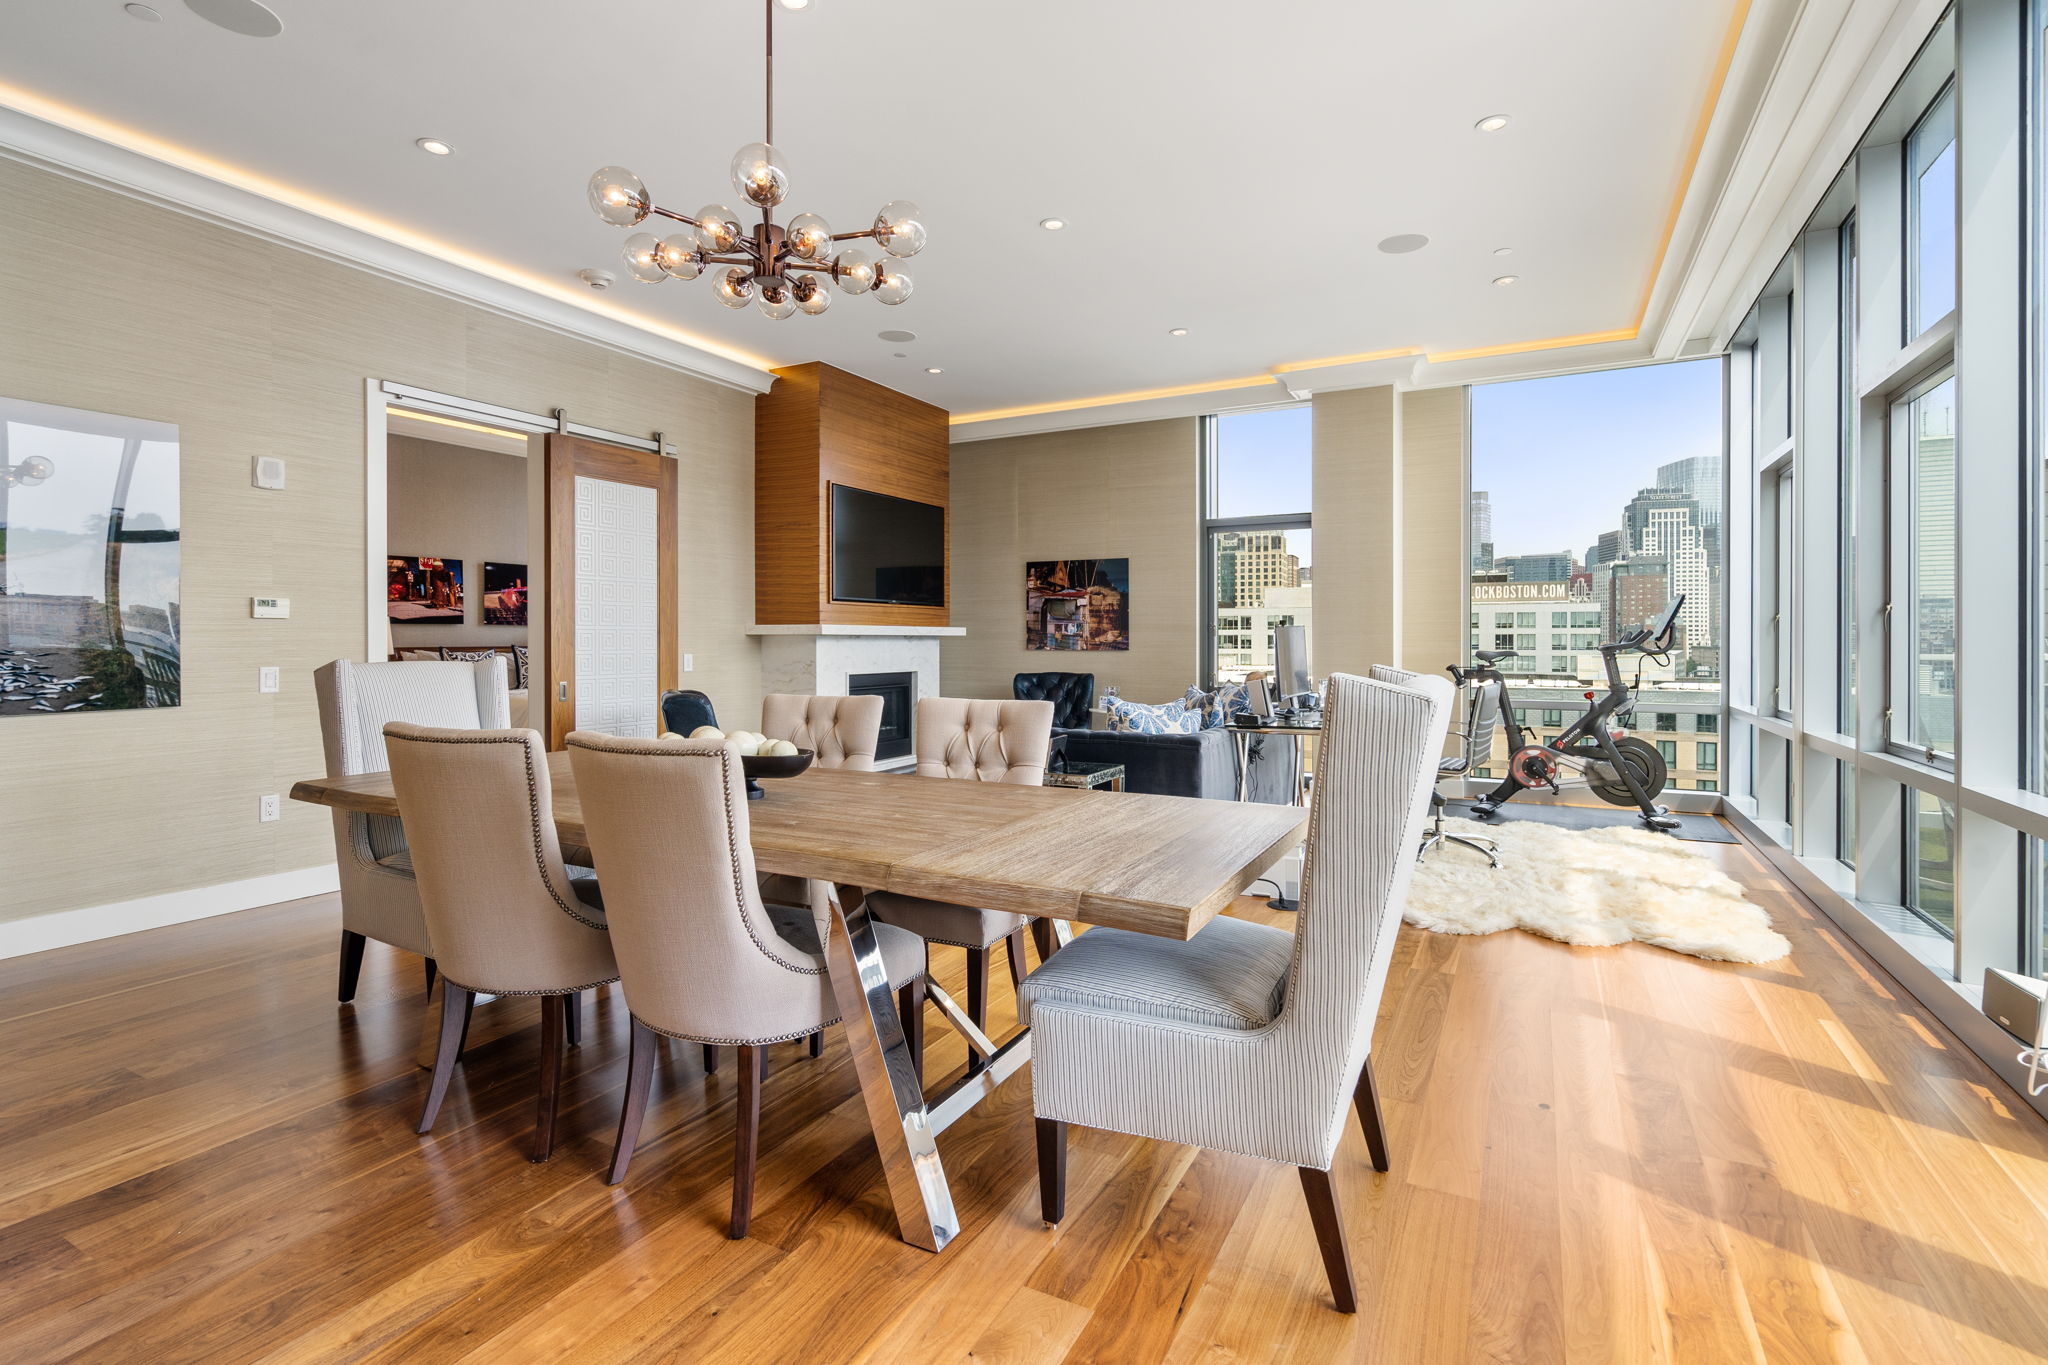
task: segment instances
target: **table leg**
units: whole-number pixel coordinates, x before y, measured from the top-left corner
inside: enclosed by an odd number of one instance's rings
[[[1232,732],[1238,761],[1237,801],[1242,802],[1249,800],[1248,768],[1250,759],[1250,743],[1249,732],[1240,728],[1234,728]]]
[[[936,1146],[934,1130],[861,889],[848,885],[831,888],[827,951],[830,982],[841,1016],[903,1240],[931,1251],[942,1250],[958,1231],[958,1222]]]

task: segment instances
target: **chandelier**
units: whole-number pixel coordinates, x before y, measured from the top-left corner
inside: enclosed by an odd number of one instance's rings
[[[902,199],[885,204],[865,231],[834,233],[826,220],[815,213],[798,213],[784,226],[774,222],[773,211],[788,194],[789,177],[773,138],[773,17],[776,0],[766,0],[766,124],[764,140],[742,147],[732,159],[731,174],[736,191],[761,212],[760,223],[750,234],[735,211],[715,202],[688,216],[655,205],[640,177],[620,166],[599,169],[588,184],[591,207],[606,223],[633,228],[652,215],[681,223],[691,230],[664,237],[641,231],[626,239],[622,258],[632,278],[651,285],[671,279],[692,280],[713,269],[713,294],[725,306],[743,310],[750,302],[770,319],[781,320],[797,312],[823,314],[831,304],[830,283],[851,296],[871,293],[884,305],[900,304],[912,295],[913,279],[893,260],[911,257],[925,246],[926,233],[917,204]],[[871,238],[887,256],[873,260],[859,247],[838,248],[839,243]],[[781,0],[792,9],[804,5]]]

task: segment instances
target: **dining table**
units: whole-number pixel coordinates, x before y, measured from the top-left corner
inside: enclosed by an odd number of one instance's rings
[[[1055,926],[1054,943],[1068,942],[1071,923],[1189,940],[1303,838],[1308,812],[1299,807],[813,767],[799,776],[769,784],[765,798],[746,804],[756,870],[824,883],[830,908],[825,945],[829,973],[902,1238],[929,1251],[941,1251],[960,1229],[937,1143],[942,1132],[1021,1070],[1031,1056],[1028,1028],[998,1045],[942,989],[929,985],[929,998],[985,1065],[927,1097],[886,974],[865,897],[877,890],[1035,917]],[[296,801],[403,819],[389,773],[300,780],[290,791]],[[566,860],[593,867],[575,776],[565,751],[548,755],[553,814]]]

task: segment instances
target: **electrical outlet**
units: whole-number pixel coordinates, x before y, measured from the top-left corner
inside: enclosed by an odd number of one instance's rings
[[[276,794],[267,794],[259,797],[259,820],[263,822],[278,821],[281,815],[281,797]]]
[[[259,667],[259,693],[277,693],[280,689],[280,673],[279,668],[272,666]]]
[[[687,673],[693,671],[694,667],[694,656],[690,653],[684,653],[682,657],[682,671]]]

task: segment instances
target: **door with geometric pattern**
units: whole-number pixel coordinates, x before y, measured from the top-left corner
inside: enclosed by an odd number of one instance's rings
[[[678,515],[676,462],[658,454],[555,433],[547,438],[547,470],[548,736],[549,749],[560,749],[572,729],[651,738],[659,731],[659,693],[678,686]]]

